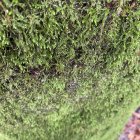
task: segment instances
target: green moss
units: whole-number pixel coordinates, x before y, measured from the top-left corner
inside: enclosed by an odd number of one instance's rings
[[[106,1],[95,0],[85,1],[63,1],[55,0],[39,1],[41,0],[31,1],[14,0],[12,1],[7,0],[0,3],[0,92],[0,130],[2,134],[6,134],[13,139],[22,140],[77,140],[81,139],[86,140],[115,140],[119,135],[124,125],[132,112],[139,104],[139,77],[140,73],[139,64],[139,56],[135,55],[139,48],[139,41],[140,37],[139,30],[139,0],[134,8],[128,0],[124,3],[110,3]],[[123,11],[118,13],[118,8]]]

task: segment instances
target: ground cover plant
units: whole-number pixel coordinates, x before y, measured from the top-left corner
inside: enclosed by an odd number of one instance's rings
[[[122,129],[130,114],[139,104],[140,97],[139,96],[140,91],[139,87],[140,75],[139,53],[140,35],[140,0],[134,0],[60,0],[36,0],[32,1],[24,0],[1,0],[0,3],[0,139],[31,140],[109,140],[117,140]]]

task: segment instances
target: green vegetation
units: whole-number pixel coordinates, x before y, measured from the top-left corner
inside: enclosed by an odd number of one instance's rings
[[[139,57],[136,53],[139,51],[140,37],[140,0],[135,1],[129,0],[120,0],[116,1],[108,0],[76,0],[36,0],[32,1],[26,0],[4,0],[0,2],[0,139],[3,140],[8,137],[14,140],[117,140],[122,129],[130,114],[139,105],[140,97],[140,90],[139,86],[140,76],[140,70]]]

